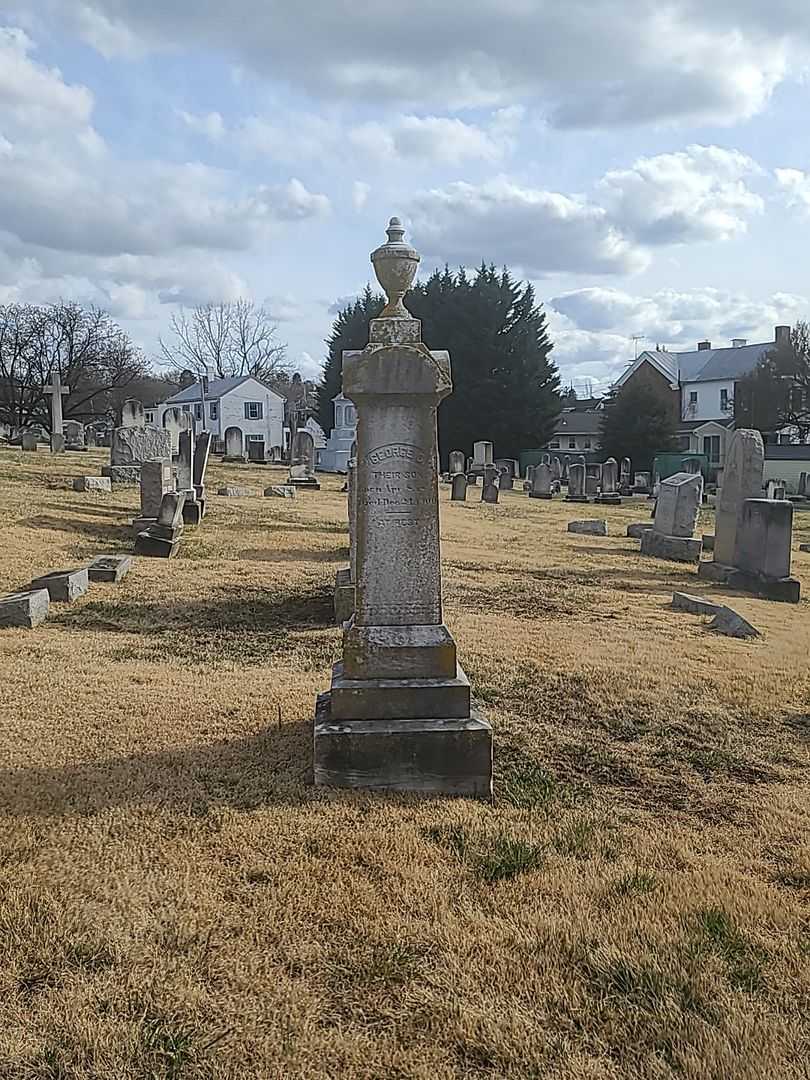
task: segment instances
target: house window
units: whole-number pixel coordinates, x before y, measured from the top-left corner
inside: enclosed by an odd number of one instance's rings
[[[246,442],[263,443],[264,441],[264,436],[260,434],[248,434],[245,436]]]
[[[588,438],[586,438],[583,443],[583,447],[586,451],[591,449],[591,440]]]
[[[576,437],[569,437],[568,444],[568,449],[576,449]]]
[[[560,449],[560,442],[559,438],[555,438],[550,441],[548,445],[549,445],[549,449]]]
[[[244,402],[244,418],[250,420],[263,420],[263,406],[261,402]]]
[[[218,420],[218,402],[211,401],[209,405],[209,415],[211,420]]]
[[[720,407],[721,411],[726,412],[729,410],[729,403],[728,390],[724,388],[720,390]]]
[[[703,453],[708,459],[710,464],[715,466],[720,464],[720,435],[714,435],[703,437]]]
[[[192,410],[190,404],[183,404],[182,407],[182,411],[188,413]]]
[[[356,420],[356,416],[354,407],[348,404],[345,408],[345,422],[344,426],[350,426],[354,424]]]
[[[689,406],[693,409],[697,407],[698,401],[698,391],[690,391],[689,396]]]
[[[195,419],[201,422],[202,418],[202,404],[195,404],[194,411]]]

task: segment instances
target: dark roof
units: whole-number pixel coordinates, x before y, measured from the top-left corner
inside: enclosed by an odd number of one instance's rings
[[[564,411],[559,416],[554,428],[554,435],[573,435],[580,434],[589,435],[598,433],[600,429],[600,412],[595,410],[587,411]]]
[[[810,461],[810,444],[768,444],[766,443],[764,447],[765,453],[765,458],[771,460],[795,460]]]
[[[732,417],[718,419],[714,418],[699,420],[680,421],[677,429],[679,433],[693,431],[701,427],[711,423],[724,427],[728,427],[732,426],[734,421]]]
[[[208,391],[205,396],[207,400],[217,400],[234,389],[252,376],[242,376],[240,377],[229,377],[221,379],[210,379]],[[199,381],[179,391],[162,404],[170,403],[197,402],[201,400],[201,390]]]
[[[681,382],[705,381],[740,378],[751,372],[763,356],[774,349],[775,343],[771,342],[735,347],[701,350],[677,354]]]

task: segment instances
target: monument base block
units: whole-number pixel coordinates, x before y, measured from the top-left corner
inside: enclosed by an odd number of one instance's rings
[[[566,495],[564,501],[579,503],[587,503],[591,500],[588,496],[582,495],[581,496],[575,495]]]
[[[466,796],[490,799],[492,794],[492,728],[475,707],[463,718],[336,720],[332,714],[331,692],[317,698],[314,728],[314,781],[316,785]]]
[[[536,493],[529,490],[529,497],[538,499],[551,500],[553,497],[552,493]]]
[[[633,523],[627,526],[626,533],[627,537],[640,540],[643,534],[653,528],[652,523]]]
[[[428,719],[467,718],[470,713],[470,683],[460,666],[453,678],[385,678],[355,679],[345,677],[342,662],[333,666],[331,690],[331,716],[334,721],[424,718]]]
[[[730,567],[710,560],[699,562],[698,577],[726,585],[730,588],[750,593],[763,598],[779,602],[792,603],[800,603],[801,587],[799,580],[793,577],[771,578]]]
[[[609,493],[611,494],[597,495],[594,501],[599,504],[612,505],[620,505],[622,501],[621,496],[617,493]]]
[[[137,535],[135,546],[135,554],[145,556],[163,558],[171,558],[175,556],[180,542],[180,538],[172,540],[156,537],[147,532],[143,532]]]
[[[642,533],[640,550],[642,555],[674,561],[698,564],[703,542],[699,539],[668,536],[657,532],[653,529],[647,529]]]
[[[184,524],[195,526],[199,525],[202,518],[202,508],[200,503],[195,500],[187,498],[183,506],[182,516]]]
[[[316,490],[320,490],[321,484],[314,478],[310,478],[290,478],[287,480],[287,484],[299,488]]]

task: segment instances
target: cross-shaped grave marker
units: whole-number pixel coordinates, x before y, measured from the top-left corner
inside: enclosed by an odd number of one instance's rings
[[[51,396],[51,453],[64,453],[65,442],[63,428],[63,419],[62,396],[70,394],[70,387],[62,386],[60,373],[58,369],[53,371],[51,384],[44,387],[44,392]]]

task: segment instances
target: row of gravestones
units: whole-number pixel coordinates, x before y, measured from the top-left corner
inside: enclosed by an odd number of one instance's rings
[[[118,583],[131,569],[131,556],[104,555],[96,558],[88,565],[68,570],[53,571],[32,581],[26,589],[0,597],[0,628],[21,628],[32,629],[47,620],[51,603],[70,603],[87,593],[91,582],[105,582]]]
[[[131,523],[135,534],[135,554],[154,557],[171,558],[176,554],[186,525],[198,526],[205,516],[206,506],[205,477],[212,444],[212,433],[204,431],[195,436],[191,429],[179,432],[176,472],[170,456],[144,461],[140,467],[140,515]]]
[[[660,482],[652,525],[628,525],[628,535],[640,537],[642,554],[671,560],[697,564],[700,577],[774,600],[796,603],[800,601],[800,582],[791,575],[793,503],[783,497],[775,497],[772,488],[763,499],[764,448],[760,432],[740,428],[732,434],[725,460],[722,485],[715,504],[715,532],[712,545],[713,559],[700,561],[703,539],[693,538],[704,491],[700,473],[678,473]]]
[[[622,494],[630,494],[634,489],[630,487],[631,465],[630,459],[623,459],[620,473],[618,464],[612,457],[603,464],[586,465],[584,459],[564,467],[559,458],[546,455],[537,466],[528,466],[524,489],[531,498],[551,499],[555,493],[560,493],[562,484],[568,483],[567,500],[573,502],[588,502],[592,496],[597,503],[612,504],[620,503]],[[497,503],[499,490],[512,490],[518,466],[514,459],[501,459],[483,467],[483,486],[481,501]],[[450,472],[447,477],[452,485],[451,501],[466,501],[468,485],[477,485],[478,471],[462,471],[464,456],[459,450],[450,453]],[[648,474],[637,474],[636,481],[641,483],[638,494],[648,491]],[[490,448],[490,442],[476,445]]]

